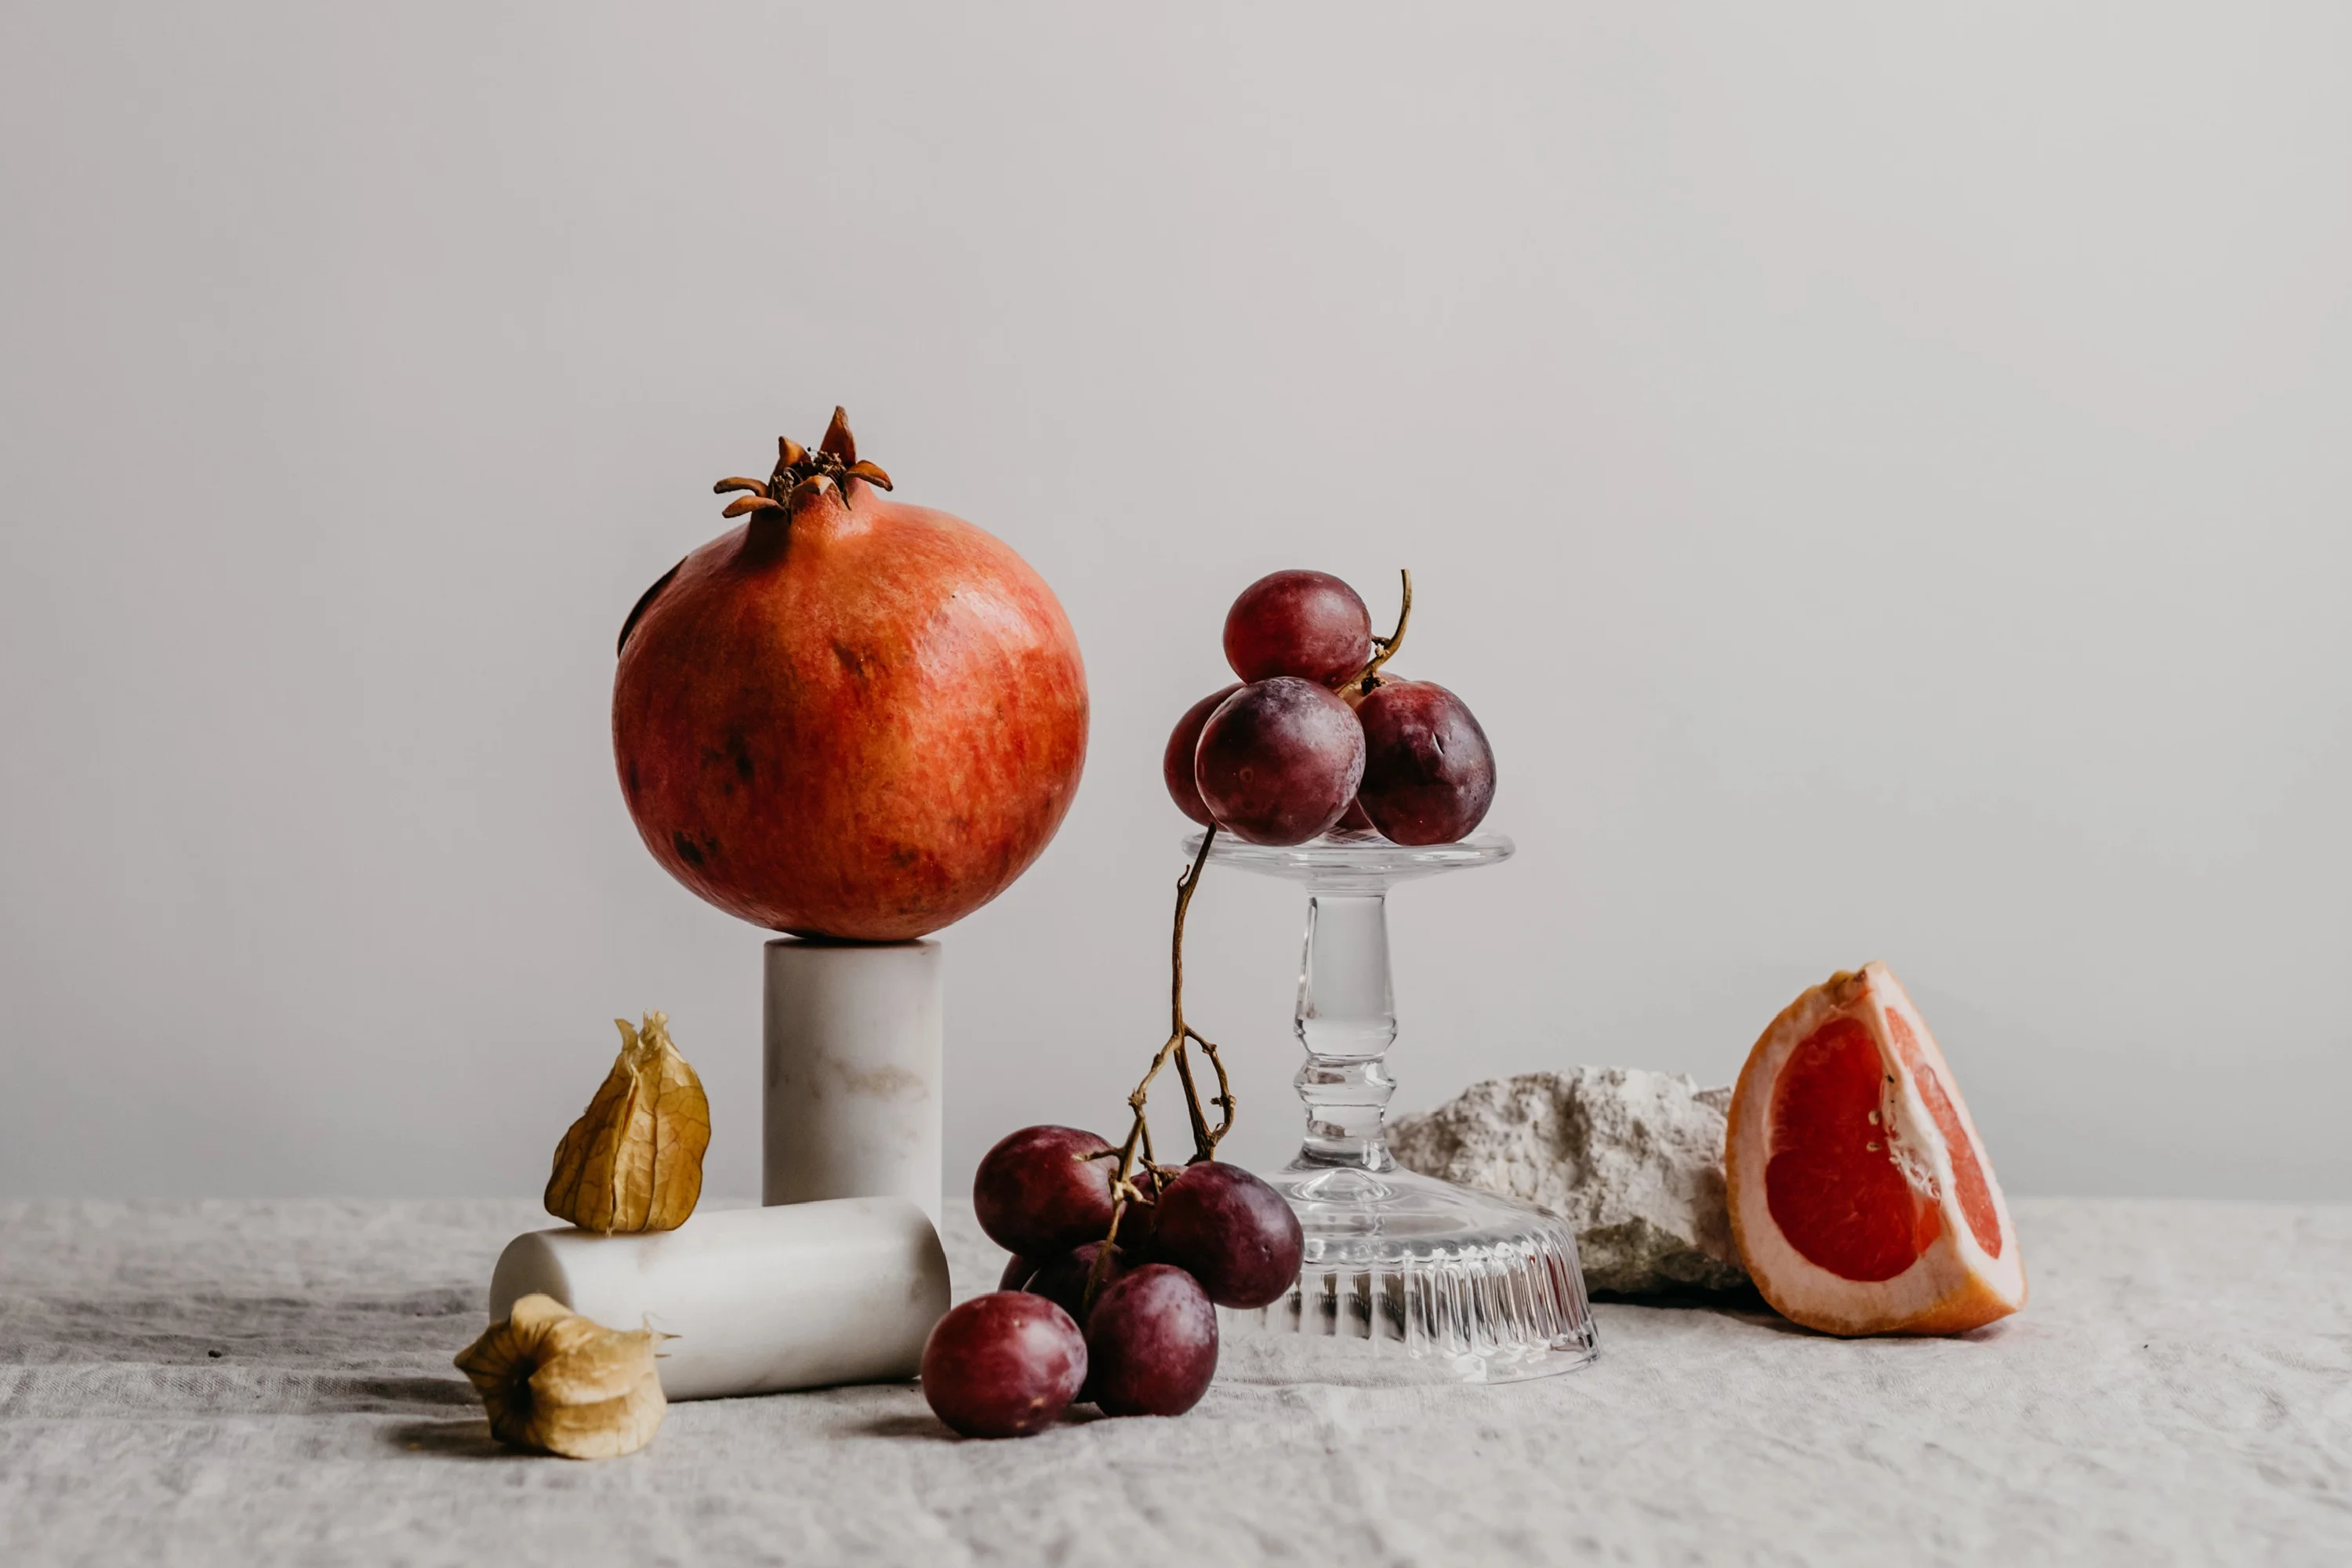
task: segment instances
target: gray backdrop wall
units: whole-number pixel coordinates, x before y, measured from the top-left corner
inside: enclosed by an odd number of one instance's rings
[[[1269,568],[1313,563],[1356,580],[1385,619],[1399,564],[1422,589],[1406,668],[1470,699],[1496,742],[1515,864],[1399,895],[1400,1106],[1429,1105],[1479,1076],[1580,1062],[1639,1063],[1724,1081],[1778,1006],[1833,968],[1888,959],[1937,1026],[2012,1191],[2352,1196],[2344,973],[2352,947],[2352,12],[2339,5],[352,6],[0,5],[0,703],[1,1192],[444,1194],[530,1191],[615,1048],[609,1017],[663,1006],[715,1099],[714,1185],[755,1189],[759,934],[695,902],[641,850],[611,777],[606,713],[615,628],[646,582],[721,526],[708,488],[845,405],[907,499],[950,508],[1010,540],[1057,586],[1085,645],[1097,707],[1087,783],[1059,841],[1011,894],[951,931],[950,1181],[1011,1126],[1050,1118],[1107,1128],[1160,1029],[1177,819],[1156,773],[1172,717],[1223,679],[1216,633],[1233,592]],[[1244,1159],[1275,1161],[1296,1133],[1287,1026],[1301,909],[1285,886],[1229,876],[1199,898],[1194,1014],[1240,1061]]]

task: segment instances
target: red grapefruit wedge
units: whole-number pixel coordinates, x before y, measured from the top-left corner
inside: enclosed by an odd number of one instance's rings
[[[1733,1236],[1752,1279],[1771,1306],[1792,1321],[1832,1334],[1951,1334],[1976,1328],[2020,1309],[2027,1285],[2006,1203],[1952,1074],[1927,1026],[1890,970],[1875,962],[1857,973],[1841,972],[1799,996],[1767,1028],[1751,1051],[1735,1089],[1727,1131],[1726,1165]]]

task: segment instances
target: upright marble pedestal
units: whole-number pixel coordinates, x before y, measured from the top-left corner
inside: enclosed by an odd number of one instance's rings
[[[763,1205],[878,1195],[904,1196],[939,1224],[942,1182],[943,999],[941,948],[933,941],[867,945],[784,939],[769,942],[765,947]]]

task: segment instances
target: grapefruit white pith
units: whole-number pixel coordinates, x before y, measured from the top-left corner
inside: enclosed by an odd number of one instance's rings
[[[1801,995],[1769,1025],[1752,1049],[1732,1096],[1725,1161],[1732,1227],[1738,1250],[1762,1295],[1784,1317],[1839,1335],[1960,1333],[2017,1310],[2026,1300],[2026,1283],[2009,1210],[1955,1080],[1929,1030],[1889,969],[1875,962],[1857,973],[1841,972]]]

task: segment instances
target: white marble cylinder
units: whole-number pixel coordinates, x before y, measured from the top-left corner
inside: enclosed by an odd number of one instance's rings
[[[913,1205],[898,1198],[864,1198],[785,1206],[698,1212],[673,1231],[605,1237],[565,1226],[522,1235],[508,1245],[494,1269],[488,1305],[492,1321],[507,1318],[516,1299],[541,1291],[610,1329],[649,1327],[673,1336],[659,1346],[656,1365],[665,1394],[672,1401],[730,1396],[851,1383],[900,1380],[916,1376],[928,1331],[950,1305],[948,1268],[935,1228]]]
[[[939,1223],[942,1182],[943,1020],[942,952],[934,941],[852,946],[783,938],[765,944],[762,1203],[777,1205],[875,1194],[904,1196]]]

